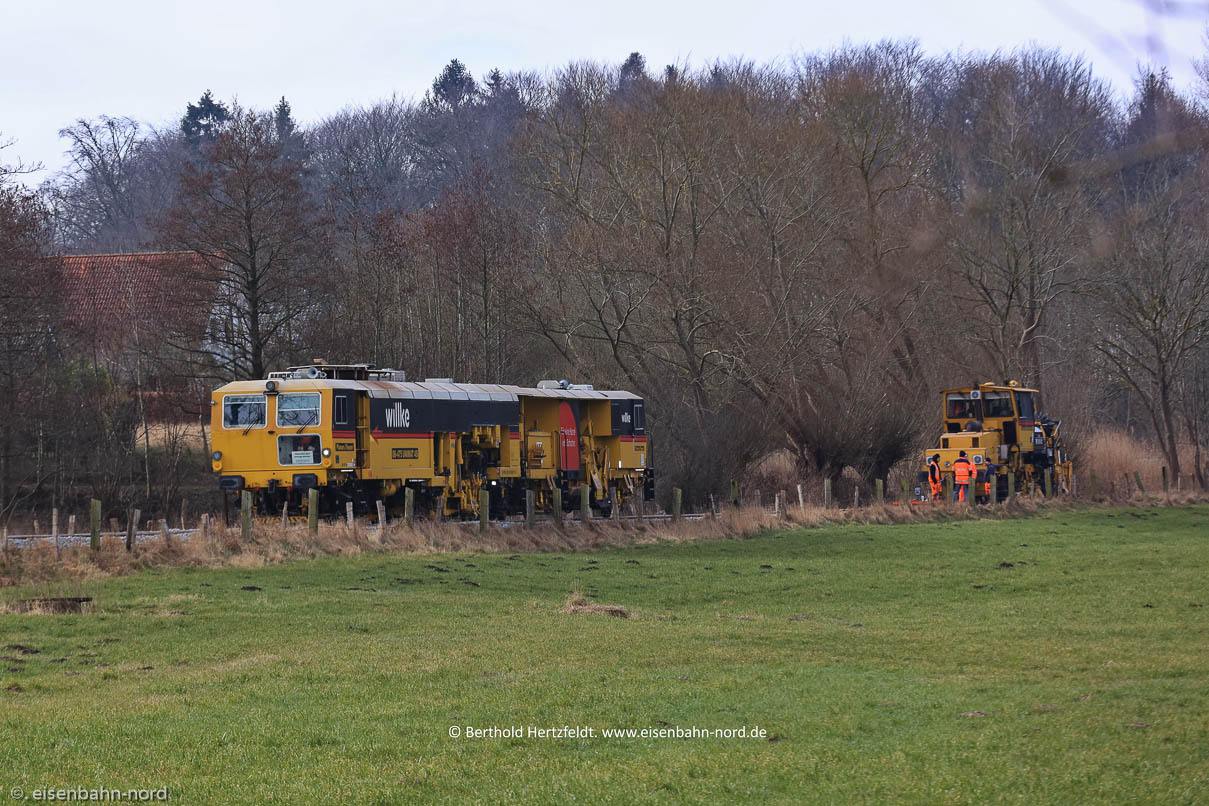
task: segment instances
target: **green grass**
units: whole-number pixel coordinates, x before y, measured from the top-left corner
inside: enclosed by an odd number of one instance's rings
[[[174,803],[640,802],[1197,803],[1209,802],[1209,506],[1064,513],[1029,520],[893,526],[849,526],[763,535],[754,539],[672,544],[581,554],[374,556],[322,559],[259,569],[177,569],[80,584],[100,612],[73,616],[0,615],[0,643],[34,647],[36,655],[0,648],[0,679],[0,801],[12,786],[167,787]],[[767,739],[452,739],[449,726],[761,727]],[[570,591],[631,609],[631,619],[559,612]]]

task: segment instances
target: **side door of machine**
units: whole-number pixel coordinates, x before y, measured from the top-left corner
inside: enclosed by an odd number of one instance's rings
[[[348,467],[351,462],[361,467],[361,456],[360,433],[357,427],[357,406],[356,391],[351,389],[334,389],[333,394],[332,430],[334,446],[334,455],[339,456],[338,463],[341,467]]]

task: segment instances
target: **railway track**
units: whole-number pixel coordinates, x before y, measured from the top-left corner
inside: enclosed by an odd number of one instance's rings
[[[11,535],[7,538],[10,545],[19,546],[40,542],[56,542],[55,535]],[[90,532],[80,534],[61,534],[56,537],[60,546],[89,545],[91,537]],[[156,540],[162,540],[162,532],[158,530],[135,532],[135,542],[150,542]],[[184,529],[177,528],[168,530],[169,535],[175,539],[187,539],[197,529]],[[124,543],[126,536],[126,532],[117,533],[109,531],[100,533],[101,539],[114,538]]]

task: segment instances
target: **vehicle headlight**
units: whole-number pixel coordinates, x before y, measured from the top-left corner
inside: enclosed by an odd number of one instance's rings
[[[213,452],[212,457],[213,461],[221,461],[223,453],[217,450]]]
[[[327,457],[331,456],[332,452],[330,448],[323,448],[322,451],[322,456],[326,458]]]

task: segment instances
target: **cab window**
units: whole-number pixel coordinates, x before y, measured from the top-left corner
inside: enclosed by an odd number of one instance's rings
[[[946,407],[946,417],[950,419],[965,419],[977,417],[976,410],[977,401],[972,400],[969,393],[952,393],[947,396]]]
[[[320,421],[320,393],[282,393],[277,396],[277,426],[282,427],[296,427],[318,425]]]
[[[262,394],[248,394],[244,395],[226,395],[223,399],[223,428],[239,428],[262,427],[266,425],[266,396]]]
[[[1018,414],[1018,418],[1026,420],[1031,420],[1035,419],[1035,414],[1034,401],[1032,393],[1024,392],[1015,392]]]
[[[278,437],[278,454],[279,464],[284,466],[311,465],[319,464],[321,460],[321,441],[318,435],[310,434],[303,435],[283,435]]]
[[[998,391],[985,391],[982,396],[985,418],[1012,418],[1014,414],[1010,393]]]

